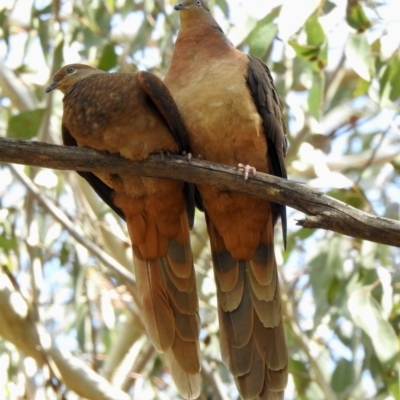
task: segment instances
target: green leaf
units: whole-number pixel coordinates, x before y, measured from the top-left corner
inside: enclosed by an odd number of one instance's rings
[[[143,9],[145,13],[149,13],[153,12],[155,5],[155,4],[154,0],[145,0],[144,3],[144,7]]]
[[[305,30],[307,35],[307,45],[315,47],[316,51],[315,58],[310,61],[315,60],[318,69],[322,69],[326,66],[327,62],[328,47],[325,33],[318,19],[317,13],[313,13],[315,14],[310,18],[308,20],[305,26]]]
[[[272,22],[277,17],[280,8],[277,7],[269,13],[266,17],[261,20],[257,22],[256,26],[253,30],[248,37],[247,41],[249,46],[249,53],[255,56],[262,58],[265,54],[271,43],[275,37],[278,29],[276,24]]]
[[[321,72],[313,72],[313,83],[309,93],[308,104],[310,113],[319,121],[321,118],[323,104],[325,84],[325,75]]]
[[[332,387],[336,393],[343,393],[354,383],[355,375],[354,367],[352,363],[345,359],[340,359],[332,376],[331,383]]]
[[[10,11],[5,6],[0,12],[0,26],[1,28],[0,33],[2,33],[1,37],[5,40],[5,41],[8,47],[9,45],[10,29],[8,20]]]
[[[373,70],[372,57],[369,45],[365,34],[357,33],[350,35],[346,47],[345,51],[347,58],[348,63],[360,77],[367,81],[371,81],[371,71]]]
[[[395,67],[393,69],[391,80],[391,82],[392,86],[390,94],[389,99],[394,102],[398,100],[400,97],[400,60],[397,59],[395,63],[396,63]]]
[[[236,25],[231,29],[229,33],[229,37],[232,42],[234,46],[238,46],[244,42],[249,35],[255,28],[257,25],[257,20],[253,17],[248,17],[245,21],[244,23]]]
[[[62,65],[64,61],[63,56],[64,41],[63,36],[65,35],[60,34],[59,33],[54,41],[54,45],[55,45],[53,53],[53,63],[55,70],[59,69]]]
[[[18,247],[18,243],[16,238],[12,235],[5,233],[4,232],[4,226],[0,224],[0,231],[4,233],[0,235],[0,249],[7,253],[11,250],[16,250]]]
[[[334,277],[331,282],[331,283],[328,288],[327,294],[327,298],[328,304],[332,305],[334,304],[336,299],[337,299],[338,294],[339,294],[342,287],[342,283],[338,278]]]
[[[283,40],[286,41],[304,26],[307,20],[317,9],[321,2],[320,0],[285,0],[282,6],[278,23],[279,33]]]
[[[296,359],[290,358],[289,363],[289,369],[293,377],[294,383],[298,394],[304,394],[306,390],[309,386],[311,381],[307,367],[305,363],[301,361]]]
[[[335,277],[332,269],[326,267],[326,260],[328,259],[330,240],[320,241],[318,245],[314,248],[315,256],[308,262],[311,268],[310,273],[310,282],[312,289],[316,308],[314,316],[314,323],[316,327],[329,310],[330,306],[328,302],[328,295],[329,289]]]
[[[295,51],[296,55],[305,60],[306,61],[315,61],[318,57],[319,51],[319,47],[317,46],[305,45],[301,45],[293,41],[289,41],[288,43],[290,44]]]
[[[249,49],[249,53],[260,58],[262,58],[265,54],[276,35],[277,31],[277,25],[273,24],[266,24],[257,28],[250,34],[248,39]]]
[[[97,8],[96,7],[96,3],[93,3],[89,0],[83,0],[83,5],[85,8],[85,19],[89,29],[94,33],[99,34],[100,32],[98,25],[97,27],[96,16],[96,12]]]
[[[342,273],[343,258],[341,250],[343,246],[342,236],[336,235],[330,240],[327,256],[326,263],[326,267],[331,271],[333,276],[341,277]]]
[[[355,98],[359,96],[361,96],[367,93],[371,85],[371,82],[368,81],[361,78],[360,77],[357,81],[357,84],[352,94],[352,97]]]
[[[370,338],[377,356],[382,365],[386,367],[391,364],[396,360],[400,350],[396,334],[391,324],[383,318],[380,305],[376,301],[371,295],[371,287],[365,286],[352,291],[348,301],[348,308],[355,324],[364,331],[366,335]]]
[[[230,16],[229,15],[229,8],[228,4],[226,0],[216,0],[216,2],[215,2],[220,8],[226,17]]]
[[[81,52],[88,60],[90,57],[90,53],[95,49],[97,50],[96,55],[99,53],[103,46],[105,42],[105,40],[96,32],[95,32],[87,27],[84,27],[80,33],[80,35],[83,35],[83,41],[85,44],[85,48],[81,50]]]
[[[368,241],[363,241],[361,247],[360,251],[360,255],[361,263],[362,267],[368,270],[372,270],[373,274],[373,278],[371,279],[375,279],[376,275],[376,268],[375,263],[378,244]],[[366,284],[370,284],[374,281],[367,281],[368,283]]]
[[[336,4],[328,0],[324,1],[324,2],[322,10],[324,15],[328,14],[329,13],[335,8],[336,8]]]
[[[50,48],[49,43],[49,22],[48,20],[44,21],[40,18],[38,20],[38,34],[43,53],[46,59],[47,59],[49,52]]]
[[[391,89],[391,84],[390,79],[392,71],[390,65],[386,65],[388,66],[384,67],[384,71],[380,79],[380,84],[379,93],[381,101],[382,102],[384,102],[384,100],[389,98],[390,93]]]
[[[11,138],[30,139],[36,135],[40,127],[45,109],[37,109],[35,110],[25,111],[11,117],[9,121],[7,136]]]
[[[382,101],[389,99],[394,102],[400,97],[400,60],[399,56],[395,55],[387,64],[383,69],[380,80],[380,96]]]
[[[321,24],[320,23],[318,19],[316,12],[312,17],[308,19],[305,25],[305,28],[307,36],[307,41],[308,45],[314,46],[318,46],[322,45],[325,41],[325,34]]]
[[[105,5],[111,14],[114,14],[115,12],[115,0],[105,0]]]
[[[327,62],[327,44],[325,41],[321,46],[305,45],[299,44],[293,41],[288,42],[295,51],[299,58],[303,59],[304,61],[311,62],[315,62],[312,67],[316,70],[322,70],[326,66]]]
[[[397,363],[397,364],[393,369],[392,371],[389,371],[388,376],[389,374],[389,379],[387,379],[388,383],[389,390],[392,396],[392,398],[397,399],[395,398],[399,399],[400,397],[400,387],[398,377],[400,369],[400,363]]]
[[[117,65],[118,57],[116,53],[115,52],[115,45],[112,43],[108,43],[104,48],[99,61],[97,68],[104,71],[108,71],[113,68]]]
[[[111,27],[111,22],[110,24],[111,16],[105,4],[106,3],[101,2],[100,1],[99,6],[96,10],[95,15],[96,25],[97,29],[101,30],[101,34],[104,36],[108,35],[110,31]]]
[[[352,187],[350,188],[342,189],[340,188],[334,189],[328,192],[327,194],[332,197],[336,199],[352,206],[356,208],[361,210],[365,209],[370,206],[370,205],[365,195],[362,190],[356,187]]]
[[[347,4],[346,15],[346,19],[349,25],[355,29],[360,33],[363,32],[371,26],[370,22],[366,16],[363,9],[358,0],[348,0]]]

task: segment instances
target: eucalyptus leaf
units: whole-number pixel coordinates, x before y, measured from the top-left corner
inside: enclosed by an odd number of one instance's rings
[[[252,17],[248,17],[243,23],[239,25],[235,25],[230,31],[228,34],[228,36],[232,42],[235,46],[239,46],[249,35],[254,29],[255,28],[257,24],[257,20],[256,19]]]
[[[7,133],[8,137],[28,140],[36,136],[40,127],[44,113],[45,109],[37,109],[35,110],[24,111],[16,115],[12,116],[9,120],[8,129]]]
[[[108,43],[104,48],[100,58],[99,61],[97,68],[106,71],[108,71],[116,66],[117,64],[118,57],[115,51],[115,44],[111,43]]]
[[[326,40],[324,31],[322,26],[318,19],[317,14],[315,14],[310,18],[308,19],[305,25],[305,28],[307,36],[307,41],[308,45],[313,46],[321,46],[325,41]]]
[[[346,13],[346,17],[348,24],[359,32],[363,32],[370,27],[371,27],[371,23],[367,17],[361,5],[359,0],[348,0],[347,3]]]
[[[318,121],[321,119],[323,103],[325,84],[325,75],[321,72],[315,72],[313,75],[313,83],[309,93],[308,103],[310,112],[313,117]]]
[[[275,37],[277,33],[278,29],[277,25],[273,21],[277,16],[279,12],[279,8],[276,8],[264,18],[257,22],[256,26],[250,34],[247,39],[249,46],[249,53],[255,56],[262,58],[266,52],[271,43]]]
[[[318,57],[319,52],[319,48],[318,46],[306,45],[301,45],[293,41],[289,41],[288,43],[290,44],[295,51],[298,56],[307,61],[315,61]]]
[[[367,81],[371,81],[371,72],[373,68],[370,49],[365,34],[361,33],[357,33],[355,34],[351,34],[349,37],[345,52],[347,57],[348,63],[361,78]]]
[[[340,359],[332,376],[331,384],[336,393],[343,393],[354,383],[355,377],[355,371],[354,366],[352,362],[342,358]]]
[[[371,295],[371,289],[368,287],[361,287],[352,292],[348,300],[348,307],[353,320],[356,325],[363,330],[370,339],[373,345],[376,355],[384,367],[388,364],[392,364],[396,359],[399,353],[399,345],[397,337],[391,324],[383,318],[381,311],[381,307]]]

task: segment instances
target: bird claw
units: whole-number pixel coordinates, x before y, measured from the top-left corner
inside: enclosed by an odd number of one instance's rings
[[[239,163],[238,166],[239,171],[243,171],[244,175],[244,180],[247,181],[249,176],[249,174],[253,177],[255,177],[256,173],[256,168],[251,166],[247,164],[246,165]]]
[[[190,153],[186,153],[186,151],[183,151],[182,154],[184,156],[186,156],[187,160],[189,163],[190,165],[192,161],[192,157],[193,158],[191,153],[189,152]]]
[[[165,156],[167,156],[169,159],[171,155],[169,151],[160,151],[160,157],[162,162],[166,161],[165,160]]]

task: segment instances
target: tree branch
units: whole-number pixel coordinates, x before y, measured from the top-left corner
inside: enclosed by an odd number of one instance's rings
[[[100,248],[90,240],[86,238],[77,225],[73,223],[65,213],[61,209],[57,207],[47,198],[40,195],[40,191],[26,175],[14,168],[11,169],[14,175],[30,192],[37,199],[38,203],[62,225],[76,241],[87,249],[109,268],[115,272],[120,276],[122,282],[127,286],[130,291],[135,285],[135,277],[125,267],[120,264],[106,252]],[[60,147],[62,146],[50,145],[53,147]]]
[[[71,147],[59,146],[36,142],[0,138],[0,161],[64,170],[94,171],[141,176],[179,179],[197,184],[217,186],[221,189],[237,191],[286,205],[305,213],[306,218],[296,223],[305,228],[320,228],[379,243],[400,247],[400,222],[393,220],[376,216],[363,212],[301,184],[266,174],[260,173],[245,182],[242,173],[234,168],[218,164],[197,160],[193,160],[189,163],[185,157],[177,156],[172,156],[167,160],[162,160],[160,156],[155,155],[142,162],[133,162],[116,155],[98,152],[94,150],[80,147]]]
[[[7,275],[0,271],[0,336],[12,343],[27,356],[32,357],[40,365],[52,365],[58,378],[70,389],[87,400],[130,400],[130,395],[114,387],[106,380],[89,368],[85,363],[74,357],[65,349],[61,350],[54,346],[49,334],[41,324],[36,321],[35,312],[16,289]]]

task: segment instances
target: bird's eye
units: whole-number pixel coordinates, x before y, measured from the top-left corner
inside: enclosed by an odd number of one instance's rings
[[[201,5],[201,1],[200,0],[196,0],[195,3],[196,5],[200,7]]]
[[[76,70],[76,68],[72,67],[68,67],[67,69],[67,73],[70,74],[74,73]]]

